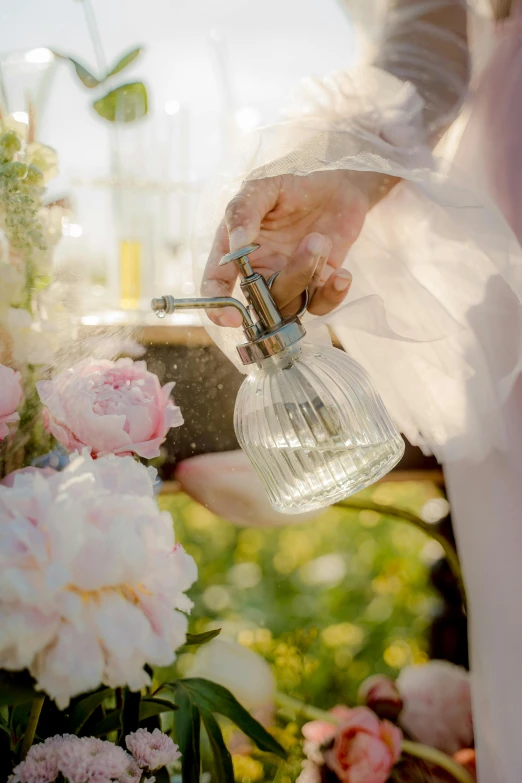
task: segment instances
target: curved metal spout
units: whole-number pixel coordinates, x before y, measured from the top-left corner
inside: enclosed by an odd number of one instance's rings
[[[209,297],[179,298],[177,299],[170,295],[166,295],[162,297],[153,299],[152,298],[151,307],[158,317],[163,318],[165,315],[174,313],[177,309],[212,309],[228,307],[233,307],[241,313],[243,320],[243,326],[247,329],[251,329],[254,324],[248,311],[244,305],[238,300],[232,297]]]

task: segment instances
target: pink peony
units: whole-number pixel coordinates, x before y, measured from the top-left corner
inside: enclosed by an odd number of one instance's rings
[[[0,442],[8,435],[9,431],[7,424],[16,422],[20,419],[17,410],[22,401],[23,395],[22,387],[20,382],[21,378],[20,373],[0,363]]]
[[[114,362],[107,360],[85,360],[50,380],[37,382],[37,389],[41,400],[45,407],[44,416],[46,426],[59,442],[71,451],[88,448],[93,456],[112,454],[124,455],[134,453],[145,458],[159,457],[160,448],[170,428],[183,424],[182,414],[170,398],[173,382],[161,387],[157,375],[147,371],[145,362],[123,358]]]
[[[400,756],[402,735],[400,730],[389,721],[381,721],[368,707],[358,707],[349,711],[336,730],[333,747],[324,753],[324,760],[327,767],[334,772],[342,783],[387,783],[392,768]]]
[[[359,701],[372,709],[379,717],[385,719],[396,720],[402,709],[402,699],[396,684],[393,680],[384,675],[377,674],[369,677],[361,684],[358,694]]]
[[[217,515],[235,524],[243,526],[270,527],[288,525],[288,516],[277,512],[272,508],[261,482],[245,453],[239,450],[197,456],[183,461],[176,468],[175,477],[184,492]],[[292,521],[296,523],[316,518],[321,512],[315,511],[293,516]]]
[[[317,765],[322,765],[324,762],[323,754],[324,746],[329,744],[334,738],[338,729],[338,723],[348,720],[351,714],[351,709],[343,705],[338,705],[329,711],[336,719],[336,723],[323,720],[317,720],[309,722],[303,725],[302,732],[304,739],[303,749],[307,759]]]
[[[13,487],[0,486],[0,668],[14,670],[29,669],[38,684],[63,710],[71,697],[93,689],[103,683],[112,687],[128,685],[134,691],[151,682],[143,667],[146,663],[163,666],[173,663],[175,651],[186,639],[187,620],[184,614],[192,605],[184,593],[196,579],[196,564],[175,541],[171,515],[159,510],[152,494],[156,470],[142,466],[131,457],[108,456],[94,461],[86,450],[82,456],[74,455],[65,471],[45,476],[44,471],[15,473]]]
[[[127,748],[130,752],[139,766],[149,771],[153,771],[172,763],[181,757],[178,747],[168,736],[156,728],[152,733],[142,727],[136,731],[128,735],[125,740]]]
[[[120,747],[93,737],[80,738],[73,735],[59,735],[31,747],[25,760],[15,768],[8,783],[53,783],[59,775],[70,783],[86,783],[91,780],[97,783],[115,783],[121,780],[132,761],[131,757]]]
[[[400,717],[400,722],[404,729],[417,741],[434,747],[450,755],[463,748],[469,748],[473,743],[473,731],[469,675],[464,669],[444,661],[433,661],[425,665],[404,668],[396,681],[404,702],[404,707]]]

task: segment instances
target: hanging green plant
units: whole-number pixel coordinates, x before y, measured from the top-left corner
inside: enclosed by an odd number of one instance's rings
[[[148,113],[148,97],[147,90],[143,82],[138,81],[122,84],[112,88],[94,100],[92,106],[99,116],[110,122],[129,123],[143,118]],[[96,75],[78,60],[62,53],[54,52],[55,56],[70,63],[73,67],[77,77],[84,87],[90,90],[97,90],[103,86],[107,87],[116,75],[121,73],[126,69],[138,58],[142,51],[142,47],[136,47],[119,57],[115,64],[104,73]]]

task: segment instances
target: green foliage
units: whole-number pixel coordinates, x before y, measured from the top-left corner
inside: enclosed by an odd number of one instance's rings
[[[118,122],[127,123],[132,122],[145,116],[148,111],[148,98],[146,89],[143,83],[139,82],[135,82],[120,86],[110,91],[101,98],[93,103],[94,110],[103,118],[111,122]]]
[[[27,673],[9,672],[4,670],[0,670],[0,707],[12,705],[25,704],[35,698],[36,693],[33,686],[33,681]]]
[[[55,53],[57,56],[67,60],[72,64],[79,79],[86,88],[93,89],[100,85],[100,80],[91,74],[88,69],[72,57],[59,55]]]
[[[109,71],[104,79],[106,80],[127,68],[140,54],[143,48],[139,47],[136,47],[130,51],[126,54],[121,56],[113,67]]]
[[[112,689],[108,688],[103,688],[90,694],[76,703],[70,713],[70,733],[75,734],[79,734],[85,723],[95,710],[99,706],[105,702],[112,694]]]
[[[182,755],[182,783],[192,783],[199,780],[201,764],[200,735],[200,723],[204,724],[214,760],[214,772],[217,783],[229,783],[233,778],[232,759],[224,741],[221,728],[214,716],[214,712],[225,717],[242,730],[245,735],[252,739],[260,750],[285,758],[286,754],[282,746],[245,710],[228,690],[217,684],[201,678],[190,678],[175,681],[167,686],[172,688],[179,709],[175,717],[176,735]]]
[[[128,123],[143,118],[148,112],[148,95],[145,85],[141,82],[133,82],[114,87],[103,95],[93,101],[92,106],[99,116],[110,122]],[[88,68],[72,57],[55,52],[56,56],[71,63],[78,78],[85,88],[92,90],[107,84],[118,74],[125,70],[138,58],[142,51],[142,47],[136,47],[120,56],[116,62],[106,73],[95,76]]]
[[[222,629],[215,629],[199,634],[195,634],[187,633],[186,642],[186,646],[202,645],[208,642],[217,637],[220,633]]]
[[[0,138],[0,209],[4,215],[4,230],[12,248],[23,256],[29,262],[33,248],[45,250],[46,246],[37,214],[41,204],[43,189],[43,176],[39,169],[32,164],[28,165],[12,159],[21,148],[21,142],[15,131],[6,131]]]

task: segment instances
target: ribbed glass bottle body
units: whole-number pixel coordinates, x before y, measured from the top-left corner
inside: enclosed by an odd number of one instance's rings
[[[246,378],[239,392],[235,409],[235,429],[240,444],[249,457],[262,481],[274,508],[282,513],[293,514],[328,506],[371,484],[387,473],[403,457],[404,444],[365,371],[345,353],[332,347],[312,346],[305,344],[266,360]]]

